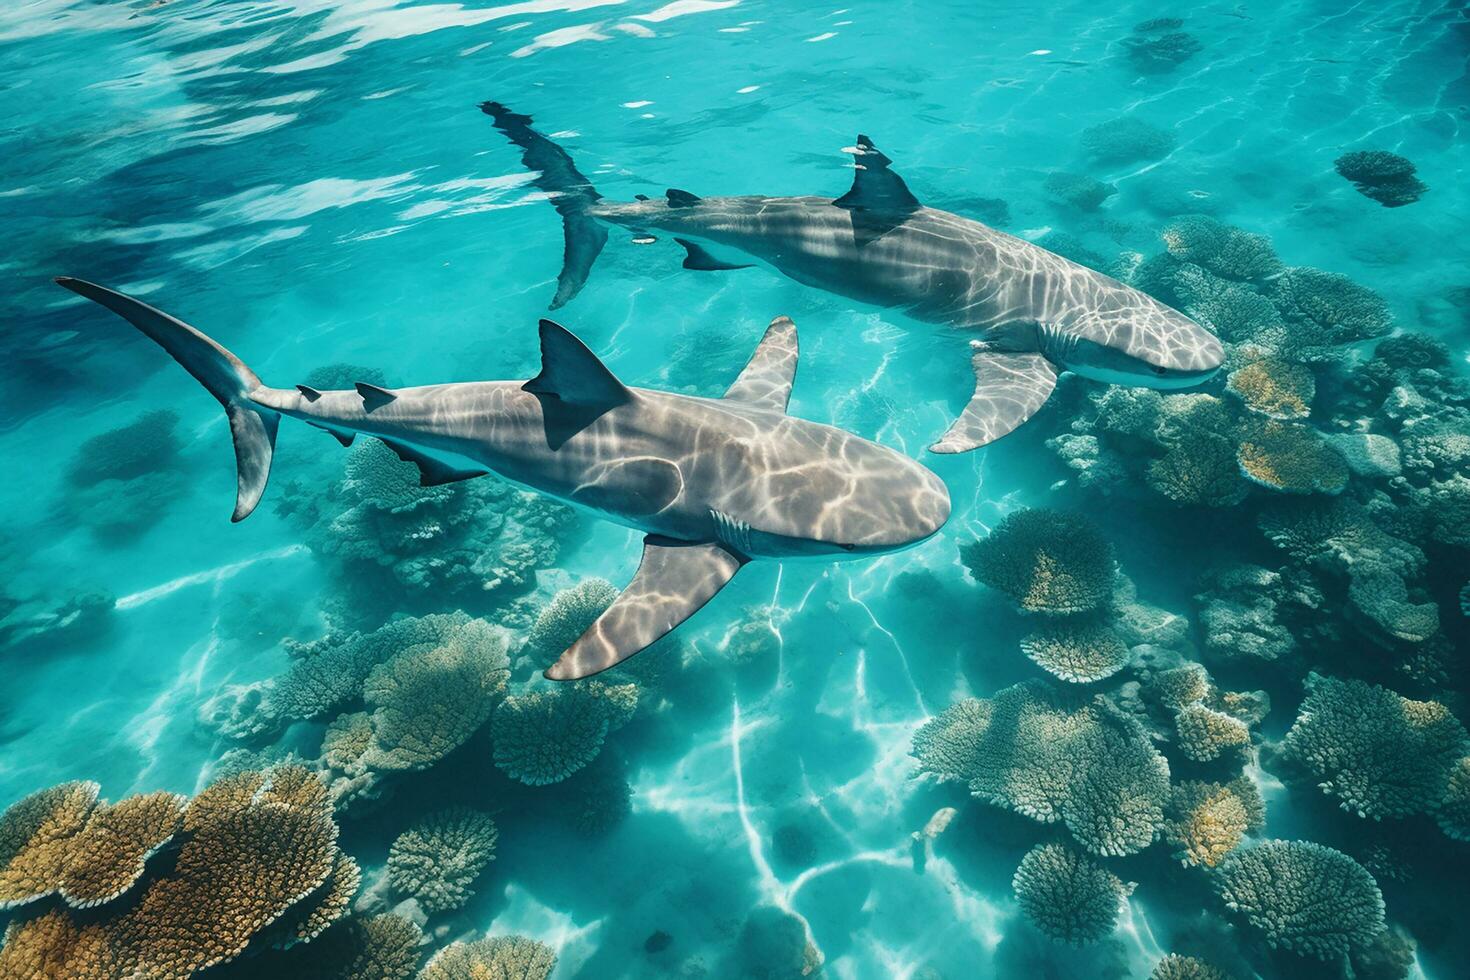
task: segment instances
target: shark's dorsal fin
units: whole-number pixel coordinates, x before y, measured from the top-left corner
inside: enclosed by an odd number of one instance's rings
[[[299,384],[295,386],[299,392],[305,397],[308,402],[317,402],[322,396],[320,391],[307,385]]]
[[[701,198],[689,192],[669,187],[666,191],[666,196],[669,206],[675,208],[693,207],[701,202]]]
[[[542,362],[541,372],[522,386],[525,391],[553,398],[565,404],[604,411],[631,400],[632,394],[609,370],[593,352],[567,329],[547,318],[539,321]]]
[[[369,413],[393,401],[397,398],[396,394],[381,387],[363,382],[355,382],[355,389],[362,399],[365,411]]]
[[[790,398],[799,357],[798,340],[795,325],[788,317],[780,316],[772,321],[745,367],[726,393],[725,398],[784,413]]]
[[[1055,388],[1058,374],[1057,368],[1041,353],[996,350],[976,340],[973,344],[972,365],[976,380],[975,391],[965,409],[940,440],[929,449],[937,453],[961,453],[983,446],[1009,433],[1029,419],[1044,404]]]
[[[633,580],[606,611],[544,673],[551,680],[575,680],[601,672],[647,648],[696,612],[726,585],[748,559],[715,542],[693,543],[650,535],[645,540],[643,558]]]
[[[391,449],[401,460],[415,464],[420,472],[420,487],[432,487],[485,475],[489,471],[483,470],[469,470],[456,468],[403,443],[388,439],[380,440]]]
[[[686,256],[682,264],[683,268],[696,271],[725,271],[751,268],[751,263],[734,263],[719,259],[710,253],[704,246],[690,240],[676,237],[675,241],[686,250]]]
[[[921,205],[907,187],[902,178],[890,169],[891,160],[873,145],[866,135],[859,134],[855,146],[844,149],[854,156],[855,173],[852,186],[848,193],[833,202],[835,206],[851,210],[904,214],[918,209]]]

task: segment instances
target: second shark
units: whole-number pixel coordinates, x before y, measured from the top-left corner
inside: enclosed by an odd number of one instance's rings
[[[686,250],[685,268],[712,272],[744,267],[711,254],[708,245],[737,249],[797,281],[866,303],[901,310],[918,320],[974,331],[970,356],[976,383],[971,401],[931,450],[938,453],[963,453],[1003,437],[1029,419],[1048,399],[1062,370],[1105,382],[1160,389],[1188,388],[1210,379],[1224,362],[1220,340],[1195,321],[1138,290],[1031,243],[953,213],[924,207],[890,166],[891,161],[863,135],[847,150],[856,157],[852,188],[840,198],[743,196],[706,198],[671,188],[662,198],[615,202],[602,198],[563,149],[530,126],[531,119],[492,101],[480,107],[522,152],[523,161],[563,217],[565,253],[553,310],[575,297],[608,237],[603,222],[643,233],[654,229],[671,233]]]

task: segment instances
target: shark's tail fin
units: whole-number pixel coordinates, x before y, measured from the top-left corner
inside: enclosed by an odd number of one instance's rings
[[[480,104],[480,108],[511,141],[521,148],[524,166],[538,174],[533,180],[536,187],[546,193],[563,220],[565,242],[563,264],[558,280],[558,287],[550,308],[555,310],[569,302],[582,288],[595,261],[607,239],[607,230],[588,213],[588,208],[601,198],[584,175],[579,172],[571,158],[561,147],[531,127],[531,118],[514,112],[504,105],[493,101]]]
[[[228,418],[236,454],[238,482],[237,501],[231,521],[240,522],[254,510],[264,491],[268,478],[280,415],[255,403],[250,396],[264,387],[256,374],[232,353],[191,326],[129,296],[92,283],[67,277],[54,280],[60,285],[115,312],[161,346],[192,375],[223,405]]]

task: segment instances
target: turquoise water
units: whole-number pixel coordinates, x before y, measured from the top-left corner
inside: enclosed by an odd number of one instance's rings
[[[624,585],[637,567],[641,536],[617,526],[474,498],[445,504],[454,515],[503,515],[505,533],[447,532],[461,555],[529,543],[514,581],[485,592],[482,573],[417,572],[334,545],[348,452],[305,425],[281,426],[272,484],[251,520],[230,524],[233,461],[218,406],[146,339],[52,286],[52,275],[78,275],[134,294],[209,332],[273,384],[290,385],[333,363],[371,369],[388,386],[531,376],[537,369],[536,333],[562,259],[561,223],[477,102],[503,101],[564,146],[603,194],[842,194],[855,133],[870,134],[919,198],[1120,274],[1165,251],[1165,226],[1198,212],[1269,239],[1283,263],[1338,272],[1383,296],[1396,328],[1439,339],[1463,372],[1470,315],[1467,219],[1470,22],[1457,2],[1133,4],[805,4],[725,0],[418,3],[407,0],[23,1],[0,12],[5,293],[0,353],[1,535],[0,806],[63,780],[96,780],[107,800],[155,790],[197,794],[230,749],[318,758],[327,715],[251,735],[211,719],[221,695],[283,675],[295,660],[281,641],[459,608],[508,629],[514,663],[533,620],[555,594],[593,577]],[[397,775],[377,805],[343,806],[340,843],[364,868],[363,915],[397,904],[374,889],[394,838],[429,812],[456,802],[495,814],[497,854],[464,908],[427,917],[424,955],[452,940],[519,933],[554,949],[557,977],[785,977],[819,969],[829,977],[1146,976],[1166,952],[1195,953],[1238,975],[1338,975],[1331,964],[1265,952],[1258,933],[1226,911],[1203,868],[1181,868],[1165,843],[1103,864],[1135,887],[1107,935],[1079,948],[1052,941],[1026,919],[1011,886],[1018,861],[1035,844],[1068,835],[972,797],[963,783],[918,776],[913,733],[954,702],[1044,675],[1017,647],[1030,621],[969,573],[960,550],[1028,506],[1082,513],[1097,523],[1144,604],[1189,619],[1185,637],[1131,636],[1131,666],[1086,690],[1128,703],[1160,654],[1203,661],[1223,688],[1271,695],[1240,764],[1267,801],[1258,839],[1320,840],[1374,871],[1394,933],[1414,941],[1414,962],[1356,976],[1467,976],[1470,950],[1453,917],[1470,847],[1441,833],[1427,804],[1400,820],[1362,821],[1276,759],[1312,667],[1441,703],[1466,722],[1465,625],[1455,595],[1467,578],[1467,450],[1450,440],[1415,497],[1415,474],[1355,473],[1341,495],[1423,550],[1404,601],[1436,605],[1438,629],[1383,641],[1345,597],[1345,578],[1315,568],[1323,594],[1307,628],[1281,614],[1298,650],[1279,660],[1219,655],[1209,576],[1230,561],[1286,569],[1256,524],[1284,496],[1256,486],[1232,507],[1181,507],[1145,489],[1137,468],[1087,485],[1053,441],[1094,422],[1099,385],[1071,378],[1038,418],[1004,441],[962,456],[924,453],[970,395],[964,338],[755,269],[687,273],[671,240],[637,248],[616,230],[581,295],[556,315],[629,384],[718,396],[773,316],[789,314],[802,334],[792,414],[840,426],[921,459],[949,485],[954,513],[944,531],[909,552],[843,565],[752,563],[657,656],[685,664],[675,680],[650,681],[634,721],[611,733],[593,770],[630,785],[628,815],[593,835],[566,821],[567,797],[513,783],[493,765],[488,726],[428,770]],[[1346,409],[1372,345],[1316,360],[1315,429],[1385,433],[1414,457],[1413,435],[1464,432],[1450,386],[1398,378],[1430,407]],[[177,414],[156,451],[101,489],[76,459],[85,442],[160,408]],[[1366,148],[1409,158],[1428,190],[1415,204],[1382,208],[1333,171],[1337,156]],[[1125,161],[1087,152],[1084,131],[1123,116],[1166,133],[1162,148]],[[1087,175],[1115,188],[1095,209],[1060,200],[1053,171]],[[1178,64],[1137,46],[1177,30],[1197,40]],[[948,805],[959,813],[932,843],[910,837]],[[1176,780],[1221,774],[1192,766],[1163,741]],[[514,670],[510,693],[540,689],[531,668]],[[1184,24],[1137,33],[1135,24],[1171,15]],[[1397,670],[1423,653],[1443,670]]]

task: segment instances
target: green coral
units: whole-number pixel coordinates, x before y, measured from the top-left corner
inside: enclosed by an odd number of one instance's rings
[[[1283,744],[1285,756],[1314,774],[1324,792],[1338,798],[1343,809],[1371,818],[1398,817],[1433,811],[1445,795],[1454,768],[1470,747],[1470,737],[1457,719],[1439,702],[1409,700],[1381,686],[1315,674],[1307,679],[1307,696]]]
[[[1445,834],[1456,840],[1470,841],[1470,755],[1458,760],[1452,765],[1443,795],[1435,810],[1436,819]]]
[[[483,939],[471,942],[453,942],[434,955],[419,974],[417,980],[547,980],[556,964],[556,955],[550,947],[521,936],[506,936]]]
[[[390,848],[387,865],[389,879],[395,891],[414,897],[427,912],[436,913],[463,907],[473,895],[472,883],[493,859],[499,830],[488,815],[466,807],[453,807],[427,816],[396,838]]]
[[[1131,116],[1123,116],[1086,128],[1081,132],[1081,144],[1084,151],[1098,162],[1108,164],[1121,164],[1144,160],[1156,160],[1169,155],[1176,143],[1176,136]]]
[[[1034,848],[1023,857],[1011,883],[1023,913],[1048,937],[1078,946],[1097,942],[1112,933],[1128,891],[1121,881],[1108,870],[1069,847],[1059,844],[1043,844]]]
[[[1106,618],[1090,615],[1047,620],[1021,641],[1021,649],[1034,662],[1059,679],[1077,683],[1088,683],[1102,680],[1115,674],[1128,663],[1129,649]]]
[[[937,716],[924,723],[913,735],[911,753],[918,761],[920,772],[935,775],[941,780],[957,779],[968,781],[978,773],[979,763],[977,758],[989,729],[994,705],[992,700],[968,698],[954,703]]]
[[[1094,523],[1078,514],[1040,509],[1013,512],[1001,521],[988,536],[961,548],[961,557],[976,580],[1009,596],[1023,611],[1062,614],[1085,612],[1104,606],[1111,598],[1116,572],[1113,548]]]
[[[1180,505],[1219,508],[1232,507],[1244,500],[1249,490],[1249,485],[1242,477],[1237,458],[1237,445],[1225,436],[1207,432],[1201,432],[1182,439],[1170,447],[1162,457],[1150,462],[1146,475],[1147,485],[1162,496]]]
[[[1371,874],[1349,856],[1331,848],[1311,842],[1273,840],[1231,854],[1212,877],[1213,886],[1224,904],[1260,934],[1271,947],[1325,960],[1340,958],[1350,950],[1371,943],[1385,928],[1384,905],[1381,893]]]

